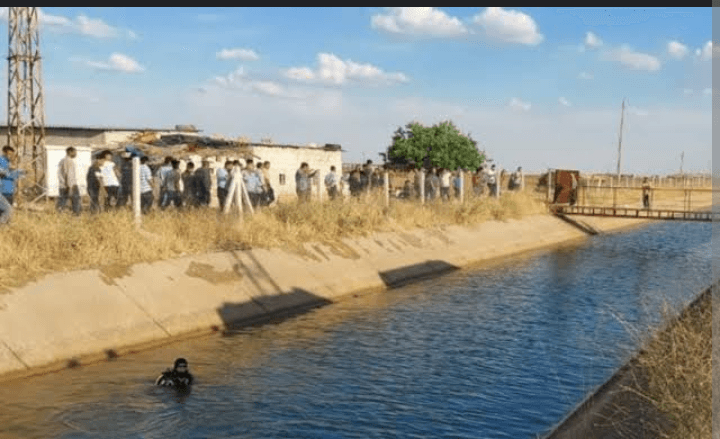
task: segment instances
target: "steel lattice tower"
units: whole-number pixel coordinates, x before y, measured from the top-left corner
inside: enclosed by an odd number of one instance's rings
[[[35,195],[44,193],[45,119],[44,100],[39,39],[38,9],[34,7],[9,7],[8,19],[9,37],[8,62],[8,104],[7,111],[8,145],[14,147],[19,157],[19,167],[28,171],[32,170],[30,181],[30,193]]]

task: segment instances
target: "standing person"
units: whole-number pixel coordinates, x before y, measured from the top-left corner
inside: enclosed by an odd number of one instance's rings
[[[77,165],[75,161],[77,154],[75,148],[71,146],[66,149],[66,156],[58,163],[58,181],[59,195],[56,207],[58,212],[62,212],[69,196],[72,201],[72,209],[75,216],[80,215],[81,209],[81,202],[78,183],[77,172]]]
[[[419,198],[421,193],[420,189],[421,181],[421,175],[423,171],[422,169],[415,168],[413,169],[414,185],[414,193],[417,199],[418,198]]]
[[[371,161],[368,161],[368,163],[364,164],[362,170],[360,174],[360,181],[361,191],[366,193],[370,191],[371,174],[372,170],[370,165]]]
[[[338,186],[339,178],[336,172],[336,166],[330,166],[330,172],[325,176],[324,181],[328,195],[330,200],[334,200],[338,197],[339,193]]]
[[[268,206],[272,204],[275,200],[274,190],[270,182],[270,162],[266,160],[263,164],[262,170],[264,183],[264,205]]]
[[[197,177],[198,176],[194,169],[194,162],[188,162],[185,172],[182,173],[183,191],[183,205],[190,208],[197,207],[198,203]]]
[[[122,156],[124,160],[121,167],[120,184],[121,182],[120,192],[117,204],[118,207],[123,207],[127,205],[128,201],[131,197],[132,191],[132,156],[130,152],[125,152]]]
[[[649,209],[650,207],[650,195],[652,188],[650,183],[649,182],[647,177],[646,176],[643,180],[642,191],[642,195],[643,205],[645,209]]]
[[[245,184],[251,204],[254,208],[259,207],[262,198],[263,184],[260,170],[256,169],[251,158],[247,162],[248,164],[246,168],[243,172],[243,181]]]
[[[158,205],[161,206],[165,205],[167,196],[165,188],[166,187],[165,180],[167,175],[172,169],[172,165],[173,157],[169,156],[166,156],[163,164],[157,171],[156,175],[160,190],[159,193],[159,200]]]
[[[348,181],[350,195],[354,197],[359,197],[362,192],[362,182],[360,169],[356,168],[351,171]]]
[[[296,182],[296,191],[299,201],[305,203],[310,201],[311,197],[311,189],[312,191],[311,179],[317,174],[318,170],[311,170],[306,162],[302,162],[300,168],[296,172],[295,178]]]
[[[516,171],[511,174],[508,189],[511,191],[517,191],[521,189],[521,179],[520,175],[521,171],[521,167],[518,167]]]
[[[233,162],[229,160],[225,162],[223,169],[219,167],[216,173],[217,187],[217,195],[219,203],[220,210],[223,210],[226,202],[228,188],[227,185],[229,181],[230,177],[230,173],[233,167]]]
[[[441,199],[445,201],[449,201],[450,197],[451,175],[450,171],[444,167],[439,170],[440,184],[440,191]]]
[[[151,170],[147,164],[149,160],[148,156],[143,156],[140,160],[140,187],[141,197],[140,195],[141,209],[143,214],[147,214],[152,207],[154,199],[152,187],[152,181],[153,179]]]
[[[87,172],[86,181],[87,192],[90,199],[90,213],[98,213],[101,209],[99,199],[101,186],[102,186],[101,169],[104,159],[101,157],[96,157],[93,161]]]
[[[173,160],[171,163],[171,171],[166,174],[165,181],[165,192],[166,194],[165,203],[161,205],[161,210],[167,208],[170,204],[174,204],[176,208],[180,207],[182,202],[180,185],[182,180],[182,176],[179,169],[179,160]]]
[[[0,155],[0,225],[8,224],[12,215],[16,180],[25,173],[10,167],[15,155],[15,149],[7,145],[2,148],[2,155]]]
[[[461,186],[463,177],[463,170],[459,167],[453,178],[453,185],[455,194],[455,198],[460,199],[461,194],[460,191]]]
[[[111,199],[117,205],[119,190],[119,185],[118,172],[113,161],[113,156],[112,152],[106,150],[103,154],[104,161],[101,169],[102,179],[106,192],[105,207],[108,211],[112,206]]]
[[[198,196],[198,203],[202,206],[206,206],[210,205],[212,180],[212,171],[209,160],[205,158],[202,162],[201,168],[195,172],[196,178],[196,185]]]
[[[485,176],[487,182],[487,186],[490,192],[490,196],[496,196],[497,183],[495,165],[493,164],[490,169],[486,171]]]

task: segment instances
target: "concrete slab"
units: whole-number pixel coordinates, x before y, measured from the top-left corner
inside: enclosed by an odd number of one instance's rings
[[[0,374],[26,369],[26,367],[16,356],[4,343],[0,342]]]
[[[139,343],[168,336],[153,321],[151,317],[144,312],[117,287],[109,285],[102,280],[99,271],[91,270],[51,275],[14,293],[2,296],[3,305],[0,311],[0,338],[26,364],[32,367],[72,357],[98,352],[129,343]]]
[[[236,308],[233,313],[226,313],[225,317],[232,315],[238,318],[252,317],[264,313],[263,309],[253,304],[251,296],[242,287],[244,278],[237,270],[237,263],[229,253],[214,253],[137,265],[132,267],[132,275],[115,280],[117,285],[172,336],[214,326],[221,327],[224,323],[220,310],[227,310],[229,305],[248,304],[240,308]]]

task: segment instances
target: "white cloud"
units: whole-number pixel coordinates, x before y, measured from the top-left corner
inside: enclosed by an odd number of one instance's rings
[[[631,114],[639,116],[645,116],[649,115],[649,111],[642,109],[636,107],[628,106],[628,113]]]
[[[367,85],[401,83],[408,82],[409,78],[402,73],[397,72],[393,73],[388,73],[383,71],[379,68],[370,64],[363,64],[348,60],[343,60],[333,54],[325,53],[318,53],[318,67],[315,71],[307,67],[296,67],[288,69],[284,72],[284,76],[299,81],[319,81],[327,84],[340,85],[348,83],[355,83]]]
[[[594,78],[595,77],[591,74],[586,72],[581,72],[578,76],[579,79],[590,80]]]
[[[667,48],[668,54],[673,58],[678,59],[682,59],[687,55],[688,51],[688,47],[685,45],[677,41],[672,41],[668,43]]]
[[[714,47],[712,41],[707,41],[704,46],[700,49],[696,49],[696,55],[703,60],[710,60],[720,49]]]
[[[212,79],[209,84],[199,87],[198,91],[202,93],[208,93],[210,85],[227,89],[249,91],[274,97],[291,98],[303,98],[302,94],[291,91],[277,82],[264,80],[257,80],[253,79],[246,73],[242,67],[240,67],[224,76],[217,76]]]
[[[558,100],[558,101],[562,106],[569,107],[571,106],[571,103],[564,97],[560,97]]]
[[[475,16],[473,21],[484,29],[487,36],[500,41],[529,45],[536,45],[543,41],[544,37],[539,33],[537,24],[530,16],[519,11],[513,10],[507,10],[497,7],[490,7],[480,14]]]
[[[371,27],[376,29],[395,34],[401,34],[418,36],[451,37],[468,34],[468,30],[465,26],[458,18],[449,16],[444,12],[436,8],[428,7],[396,7],[394,8],[388,8],[387,13],[374,15],[371,19]]]
[[[602,41],[598,36],[591,32],[587,32],[586,35],[585,41],[584,43],[586,48],[593,49],[600,47],[603,43]]]
[[[529,111],[531,107],[531,104],[523,101],[517,98],[512,98],[509,104],[510,107],[517,110],[525,111]]]
[[[249,49],[239,48],[232,49],[223,49],[215,54],[218,59],[225,60],[237,59],[241,60],[248,61],[258,60],[260,58],[255,51]]]
[[[42,9],[38,7],[38,17],[41,28],[41,32],[44,27],[51,31],[62,33],[75,33],[96,38],[114,38],[124,36],[133,39],[137,39],[137,34],[132,31],[123,29],[109,25],[99,18],[90,18],[82,14],[78,15],[74,20],[58,15],[52,15],[47,13]],[[9,12],[7,6],[0,8],[0,20],[7,21]]]
[[[139,73],[145,70],[137,61],[125,55],[118,53],[113,53],[107,62],[93,61],[87,61],[86,64],[91,67],[102,70],[118,71],[128,73]]]
[[[311,81],[315,79],[315,73],[310,68],[304,67],[298,68],[292,68],[285,70],[284,74],[287,78],[299,81]]]
[[[607,59],[618,62],[628,68],[635,70],[656,71],[660,69],[661,65],[660,61],[655,57],[651,55],[634,51],[628,45],[624,45],[617,49],[610,51],[606,56]]]

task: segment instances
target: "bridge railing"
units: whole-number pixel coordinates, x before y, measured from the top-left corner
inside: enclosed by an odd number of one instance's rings
[[[713,202],[713,194],[720,191],[707,187],[656,187],[652,185],[648,188],[641,185],[635,186],[609,186],[588,184],[587,180],[581,180],[577,186],[576,192],[572,198],[573,204],[582,206],[613,207],[640,207],[652,209],[679,209],[688,211],[711,206]]]

